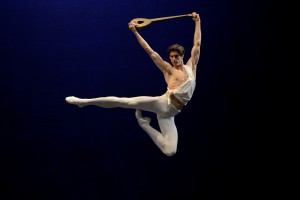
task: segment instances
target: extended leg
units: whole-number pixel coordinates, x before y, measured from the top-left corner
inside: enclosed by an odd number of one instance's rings
[[[150,126],[150,122],[149,118],[143,117],[140,110],[136,110],[136,117],[141,128],[148,134],[155,144],[159,147],[162,152],[168,156],[172,156],[176,153],[177,149],[178,135],[176,125],[175,127],[174,117],[167,117],[169,118],[160,117],[159,114],[157,118],[161,131],[162,132],[160,132],[156,130],[152,127]]]
[[[112,96],[95,98],[87,99],[83,99],[72,96],[66,98],[66,101],[71,104],[78,105],[76,106],[82,107],[90,105],[98,106],[104,108],[115,108],[119,107],[124,108],[130,108],[143,110],[156,113],[161,113],[165,111],[161,105],[161,101],[165,101],[164,100],[161,96],[154,97],[144,96],[128,98],[122,97],[116,97]]]

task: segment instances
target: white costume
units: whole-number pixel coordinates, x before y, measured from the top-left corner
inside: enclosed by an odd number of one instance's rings
[[[167,92],[170,94],[174,94],[174,96],[180,100],[185,106],[187,103],[191,98],[195,89],[196,83],[196,78],[191,68],[192,67],[190,67],[183,65],[184,70],[186,71],[189,77],[188,78],[185,83],[184,83],[180,86],[177,88],[173,90],[168,89]],[[170,97],[168,102],[170,105],[170,101],[171,102]]]
[[[66,102],[77,105],[81,107],[89,105],[93,105],[105,108],[116,108],[116,107],[136,109],[136,117],[141,128],[151,137],[154,142],[165,154],[170,156],[175,154],[177,149],[177,144],[178,138],[177,129],[175,125],[174,117],[180,112],[171,102],[170,97],[169,97],[171,93],[175,95],[185,106],[189,100],[190,100],[193,94],[196,84],[194,75],[192,69],[188,66],[183,66],[188,75],[188,79],[181,86],[174,90],[168,90],[169,95],[165,94],[161,96],[152,97],[148,96],[130,97],[132,98],[120,97],[116,97],[112,96],[89,99],[82,99],[75,97],[71,96],[66,98]],[[150,118],[143,117],[140,110],[152,112],[156,113],[158,122],[160,129],[161,133],[150,126]]]

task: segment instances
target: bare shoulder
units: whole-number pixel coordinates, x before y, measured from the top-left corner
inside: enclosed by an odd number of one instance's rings
[[[164,62],[165,66],[164,69],[164,73],[166,73],[170,75],[172,74],[173,68],[171,64],[169,62],[165,61]]]
[[[165,61],[164,60],[165,65],[172,68],[172,66],[169,62]]]
[[[187,66],[193,70],[193,72],[195,72],[197,68],[197,64],[199,63],[194,63],[191,57],[186,64],[186,66]]]
[[[195,76],[196,74],[196,67],[193,67],[191,62],[190,62],[185,65],[184,66],[192,71]]]
[[[185,66],[185,67],[190,69],[193,70],[192,64],[193,63],[189,62],[183,66]]]

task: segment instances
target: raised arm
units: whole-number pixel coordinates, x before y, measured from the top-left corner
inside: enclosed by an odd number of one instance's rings
[[[201,21],[199,16],[200,15],[194,12],[192,13],[193,17],[194,18],[192,18],[195,23],[195,30],[194,35],[193,46],[191,52],[191,58],[188,60],[187,65],[192,67],[192,68],[195,74],[197,67],[197,66],[200,56],[201,37]]]
[[[172,68],[170,64],[164,61],[158,53],[153,50],[150,46],[143,38],[138,32],[135,27],[137,25],[134,23],[130,22],[128,25],[130,29],[136,37],[139,43],[146,52],[150,57],[158,68],[164,73],[166,73],[170,74]]]

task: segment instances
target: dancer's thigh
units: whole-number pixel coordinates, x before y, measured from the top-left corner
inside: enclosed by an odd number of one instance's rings
[[[167,102],[167,100],[162,96],[157,96],[153,97],[149,96],[140,96],[138,97],[133,97],[128,99],[128,101],[129,107],[146,111],[153,112],[159,114],[166,112]]]

